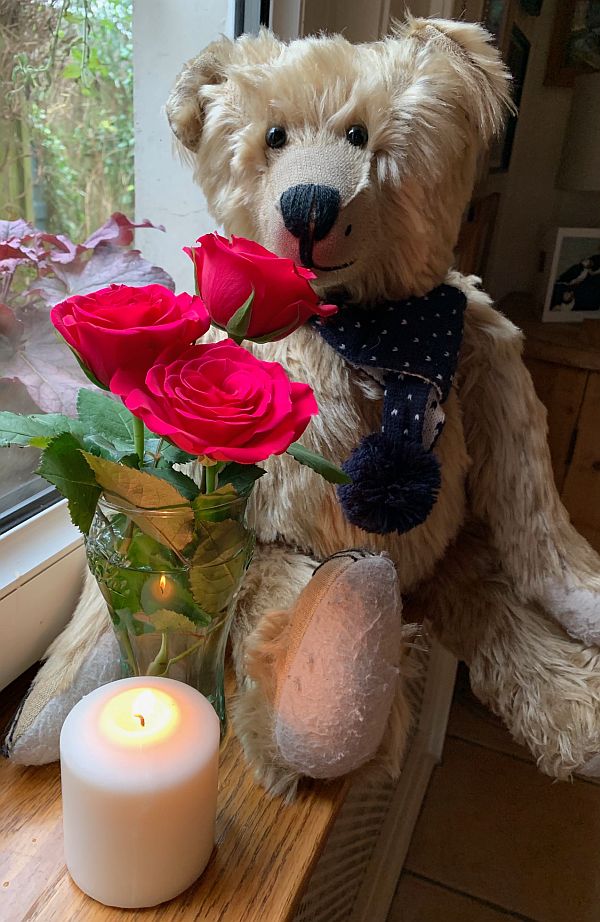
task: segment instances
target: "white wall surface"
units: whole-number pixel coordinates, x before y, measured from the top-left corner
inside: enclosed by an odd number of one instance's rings
[[[165,268],[175,279],[178,290],[193,291],[193,276],[191,262],[181,251],[182,247],[194,242],[199,235],[215,229],[215,223],[209,215],[201,191],[192,181],[190,168],[180,163],[173,151],[173,137],[164,112],[164,106],[172,86],[184,62],[199,53],[203,47],[222,33],[233,35],[233,0],[134,0],[134,50],[135,193],[137,218],[149,217],[153,222],[165,224],[167,234],[148,230],[138,231],[135,242],[150,261]]]

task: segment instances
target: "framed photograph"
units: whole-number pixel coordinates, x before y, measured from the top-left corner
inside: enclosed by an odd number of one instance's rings
[[[550,322],[573,322],[588,319],[600,319],[600,228],[558,228],[542,320]]]
[[[600,71],[600,0],[560,0],[555,15],[545,78],[545,84],[551,86],[572,86],[576,75],[580,73]]]
[[[513,76],[512,97],[517,109],[517,113],[512,112],[506,120],[504,129],[491,148],[489,166],[490,172],[497,173],[506,172],[509,167],[517,124],[518,114],[528,63],[530,48],[530,43],[524,34],[517,26],[513,25],[511,32],[510,40],[505,57],[506,63]]]

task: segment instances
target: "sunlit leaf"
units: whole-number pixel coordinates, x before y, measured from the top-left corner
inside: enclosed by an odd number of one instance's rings
[[[132,506],[139,508],[135,512],[128,510],[127,514],[138,526],[141,530],[165,544],[181,551],[191,540],[193,534],[194,514],[191,507],[182,495],[170,484],[155,476],[93,455],[87,452],[81,452],[95,474],[98,483],[108,495],[125,501]],[[144,514],[144,510],[164,509],[166,507],[173,507],[171,514],[163,516]]]
[[[199,488],[195,482],[185,474],[170,467],[166,466],[156,466],[149,465],[144,467],[144,470],[174,486],[183,497],[188,500],[194,500],[199,494]]]
[[[206,611],[212,614],[218,613],[227,607],[234,597],[248,562],[250,543],[249,533],[242,524],[230,519],[222,522],[204,522],[198,526],[202,533],[201,541],[194,554],[189,575],[192,592],[197,603]]]
[[[199,624],[206,626],[210,623],[210,619],[199,616],[198,624],[181,613],[166,609],[162,609],[145,616],[157,631],[196,633]]]

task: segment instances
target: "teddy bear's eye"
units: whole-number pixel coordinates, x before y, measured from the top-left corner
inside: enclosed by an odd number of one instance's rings
[[[267,130],[265,138],[266,140],[266,144],[271,148],[281,148],[286,143],[287,137],[285,129],[280,126],[272,126]]]
[[[359,147],[365,146],[368,140],[368,133],[365,126],[358,124],[349,127],[346,132],[346,138],[351,145]]]

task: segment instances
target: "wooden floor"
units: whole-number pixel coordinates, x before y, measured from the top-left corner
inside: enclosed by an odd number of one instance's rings
[[[524,922],[600,922],[600,786],[592,781],[556,782],[540,774],[525,750],[513,743],[508,733],[469,693],[465,675],[461,673],[454,698],[443,762],[434,772],[387,922],[507,922],[512,919]]]

